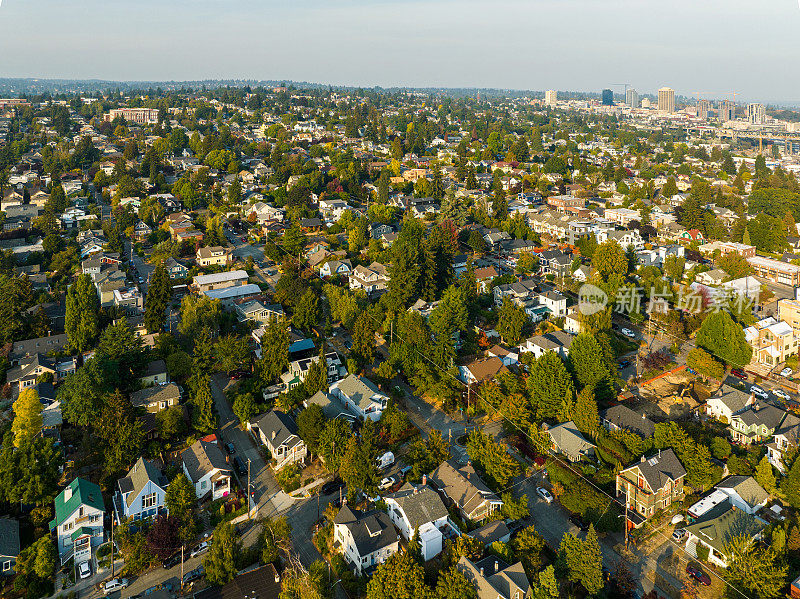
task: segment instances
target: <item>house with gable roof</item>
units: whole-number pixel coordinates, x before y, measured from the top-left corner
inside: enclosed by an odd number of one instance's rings
[[[585,458],[589,458],[593,457],[596,446],[584,438],[573,421],[568,421],[551,427],[543,424],[543,430],[550,436],[552,449],[559,452],[564,455],[572,462],[577,462]]]
[[[766,401],[758,401],[751,404],[744,410],[733,416],[728,427],[729,433],[734,441],[748,445],[754,443],[762,442],[772,438],[776,430],[780,428],[788,428],[800,424],[800,418]]]
[[[468,557],[462,556],[457,564],[457,568],[476,589],[478,599],[525,599],[529,597],[531,587],[521,562],[509,566],[495,557],[490,557],[488,562],[484,564],[484,560],[474,564]]]
[[[442,462],[431,474],[426,480],[443,496],[447,505],[451,504],[457,508],[463,517],[476,522],[483,520],[503,505],[502,501],[486,484],[477,473],[472,465],[459,466],[452,460]]]
[[[219,447],[216,438],[212,434],[211,438],[199,439],[190,447],[181,453],[182,469],[187,478],[194,484],[197,497],[201,499],[211,493],[211,499],[215,500],[228,495],[231,489],[231,470],[223,453]]]
[[[19,521],[11,518],[0,518],[0,575],[9,576],[15,574],[15,567],[20,551]]]
[[[620,471],[616,478],[616,496],[624,495],[626,504],[633,513],[639,516],[629,515],[629,522],[635,526],[639,526],[656,511],[667,507],[683,497],[683,490],[686,471],[673,450],[669,448],[647,458],[643,455],[640,461]]]
[[[341,551],[347,563],[353,567],[358,575],[370,570],[389,559],[399,548],[399,536],[387,514],[378,510],[361,511],[352,509],[346,504],[341,507],[333,522],[334,528],[334,548]]]
[[[114,497],[114,504],[115,518],[118,525],[128,519],[139,520],[149,518],[168,513],[165,500],[168,481],[162,471],[152,462],[140,457],[125,477],[117,481],[117,492]]]
[[[422,484],[416,485],[406,482],[397,492],[383,498],[387,505],[388,515],[405,539],[409,540],[417,532],[420,540],[422,556],[426,562],[442,552],[444,539],[460,535],[458,529],[450,522],[447,509],[437,492],[427,485],[427,480],[424,475]]]
[[[304,441],[299,436],[296,424],[292,418],[280,410],[272,410],[255,418],[248,423],[248,428],[262,443],[269,450],[272,457],[275,461],[275,469],[279,470],[285,466],[298,462],[303,463],[308,451]]]
[[[92,550],[104,542],[104,520],[105,508],[100,486],[81,478],[75,478],[55,499],[55,518],[49,523],[50,530],[55,532],[60,559],[62,565],[73,558],[76,565],[91,559]]]
[[[348,409],[364,419],[368,418],[374,421],[379,419],[388,402],[389,397],[381,391],[373,382],[366,378],[355,374],[351,374],[345,378],[335,382],[330,387],[330,393],[335,397]]]
[[[754,402],[754,394],[739,390],[724,383],[707,401],[705,405],[706,412],[710,415],[724,423],[730,424],[733,416],[740,413],[748,407]]]

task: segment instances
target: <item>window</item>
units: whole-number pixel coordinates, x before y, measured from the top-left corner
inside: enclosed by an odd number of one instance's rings
[[[82,506],[79,508],[78,517],[82,517],[84,516],[84,512],[85,508]]]
[[[9,560],[4,562],[2,568],[3,572],[7,572],[7,571],[11,570],[12,564],[13,563]]]
[[[143,496],[142,501],[142,505],[143,509],[153,508],[156,504],[156,493],[152,493],[147,495]]]
[[[201,480],[200,486],[201,490],[206,488],[207,484],[207,481],[203,480],[202,482]]]

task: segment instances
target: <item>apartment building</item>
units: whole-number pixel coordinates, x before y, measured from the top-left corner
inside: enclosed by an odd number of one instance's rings
[[[626,208],[610,208],[605,211],[604,216],[607,220],[611,221],[620,225],[620,226],[627,227],[631,221],[641,219],[640,211]]]
[[[797,354],[798,338],[792,326],[786,322],[777,320],[772,317],[768,317],[750,326],[745,329],[745,337],[753,350],[753,356],[752,361],[771,368],[786,361],[789,356]]]
[[[117,109],[112,109],[103,117],[105,122],[111,122],[117,118],[120,117],[127,121],[139,124],[154,124],[158,123],[158,109],[142,108],[119,108]]]

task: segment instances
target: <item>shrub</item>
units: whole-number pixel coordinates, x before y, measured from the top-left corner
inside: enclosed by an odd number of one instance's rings
[[[698,543],[696,547],[696,551],[698,559],[703,562],[707,562],[709,555],[710,551],[708,547],[700,543]]]

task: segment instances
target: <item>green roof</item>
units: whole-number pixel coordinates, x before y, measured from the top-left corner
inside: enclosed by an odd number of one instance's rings
[[[83,535],[93,535],[95,531],[89,527],[80,527],[71,534],[71,539],[73,542]]]
[[[106,511],[101,491],[99,486],[82,478],[76,478],[55,498],[55,518],[50,524],[51,529],[61,524],[81,505],[86,505],[102,511]],[[71,495],[69,499],[65,499],[67,491],[71,491]]]

